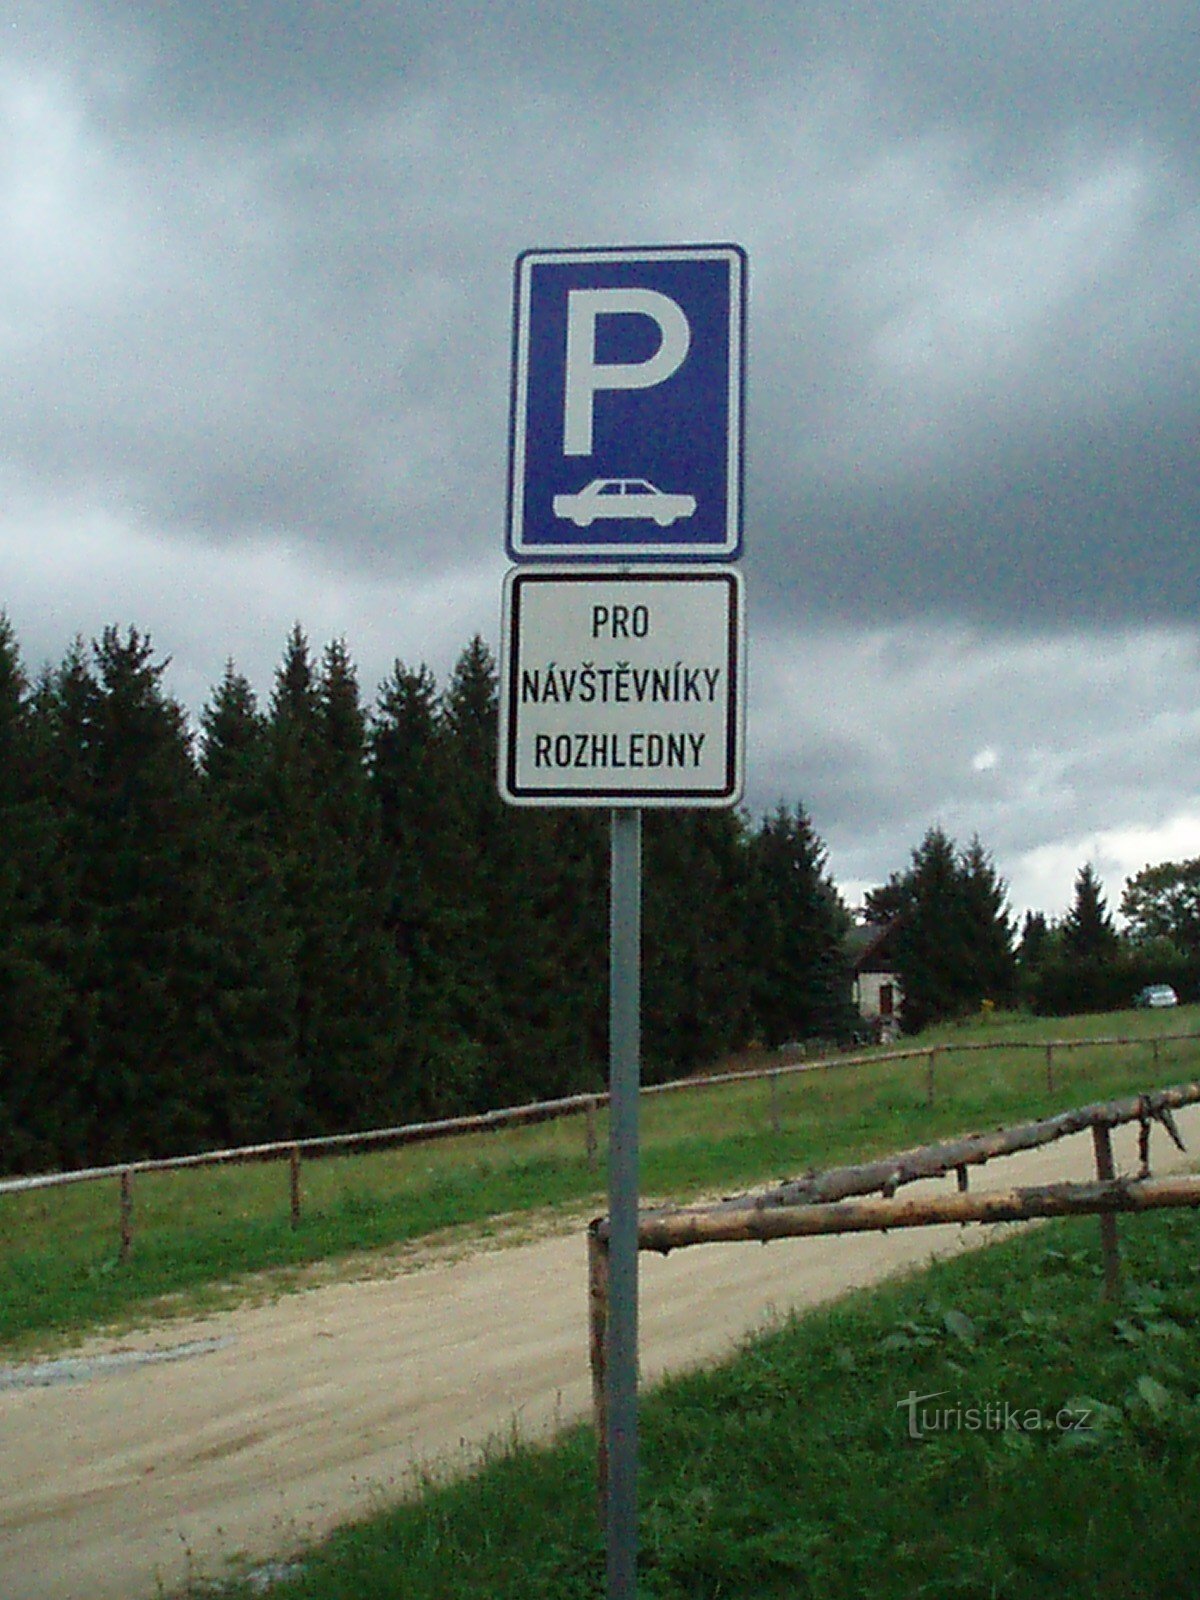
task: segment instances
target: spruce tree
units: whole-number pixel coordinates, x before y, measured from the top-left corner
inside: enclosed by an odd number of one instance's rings
[[[906,878],[907,902],[899,918],[894,945],[904,998],[901,1014],[907,1032],[918,1031],[931,1023],[963,1013],[976,1002],[961,872],[953,840],[939,827],[931,827],[914,853]]]
[[[355,669],[343,641],[334,640],[324,650],[317,692],[320,743],[318,815],[326,840],[325,877],[326,1044],[329,1067],[322,1094],[337,1123],[363,1126],[393,1120],[403,1111],[405,1083],[401,1052],[406,1008],[401,971],[386,925],[388,904],[377,797],[369,776],[366,720]]]
[[[338,1131],[387,1119],[397,1106],[398,1090],[395,1062],[401,1002],[395,959],[386,932],[386,894],[379,848],[377,814],[366,768],[366,735],[356,676],[344,646],[338,641],[327,648],[319,676],[314,668],[305,636],[297,624],[290,635],[276,680],[268,726],[268,787],[289,929],[294,943],[296,1093],[303,1108],[300,1117],[302,1131]]]
[[[977,835],[963,853],[940,826],[929,828],[904,874],[893,874],[884,887],[867,895],[868,912],[895,922],[894,953],[903,992],[902,1021],[909,1033],[935,1022],[975,1011],[985,999],[1009,1005],[1016,994],[1016,964],[1006,886]]]
[[[39,739],[43,792],[48,802],[58,847],[53,870],[53,895],[60,938],[59,963],[64,995],[62,1023],[65,1055],[71,1070],[47,1092],[56,1108],[58,1161],[63,1165],[87,1164],[96,1158],[101,1143],[98,1123],[99,1109],[90,1089],[100,1040],[99,927],[92,914],[91,865],[92,762],[96,745],[99,691],[83,641],[77,637],[58,666],[43,673],[34,691],[33,708]]]
[[[1076,875],[1074,900],[1071,910],[1049,937],[1032,984],[1033,1005],[1040,1013],[1061,1015],[1113,1009],[1130,1003],[1136,985],[1123,943],[1108,912],[1100,881],[1091,863],[1086,863]]]
[[[1007,900],[1007,887],[997,871],[992,858],[976,834],[961,859],[963,914],[967,961],[963,976],[964,1001],[973,1006],[988,1000],[1002,1006],[1011,1004],[1016,997],[1017,965],[1013,945],[1013,928]]]
[[[752,954],[755,983],[754,1010],[762,1040],[773,1047],[794,1038],[841,1039],[852,1031],[851,977],[845,943],[850,918],[828,874],[826,851],[802,805],[791,810],[781,804],[772,816],[764,819],[753,844],[747,945]]]
[[[461,652],[441,704],[448,754],[447,807],[460,869],[454,898],[455,966],[459,976],[457,1021],[460,1037],[477,1051],[479,1103],[493,1106],[559,1090],[571,1080],[575,1050],[572,1038],[570,978],[555,939],[553,821],[540,811],[504,806],[496,785],[498,691],[495,658],[478,635]]]
[[[212,888],[209,916],[215,931],[214,986],[201,1020],[207,1048],[218,1058],[219,1100],[214,1119],[221,1142],[237,1143],[282,1138],[294,1132],[303,1120],[296,1061],[296,935],[284,894],[280,855],[268,796],[267,727],[248,681],[231,664],[202,714],[200,760]]]
[[[520,1097],[519,1051],[514,1052],[505,956],[520,913],[508,900],[510,850],[503,846],[509,822],[497,793],[494,778],[498,711],[495,661],[481,637],[475,636],[460,654],[438,708],[440,770],[444,785],[442,800],[443,851],[434,859],[440,878],[439,954],[450,982],[441,1007],[436,1077],[458,1079],[474,1108],[507,1104]]]
[[[1116,955],[1119,939],[1104,897],[1102,885],[1090,861],[1080,868],[1075,880],[1073,905],[1062,925],[1062,944],[1067,955],[1078,960],[1102,961]]]
[[[69,1157],[76,1133],[65,1028],[67,994],[60,923],[59,841],[47,795],[40,728],[10,621],[0,612],[0,833],[5,843],[0,855],[0,1171],[54,1166]]]
[[[644,946],[643,1025],[647,1077],[673,1075],[713,1061],[745,1040],[751,1030],[753,1006],[747,956],[747,891],[748,849],[742,817],[734,811],[650,811],[645,818],[643,936]]]
[[[405,1117],[450,1115],[475,1102],[479,1064],[471,1045],[459,1034],[454,900],[460,868],[447,806],[448,756],[436,681],[424,663],[413,671],[397,661],[380,691],[368,734],[370,775],[379,815],[385,892],[384,925],[392,941],[407,1000],[407,1021],[396,1065],[403,1078]]]
[[[1021,935],[1018,950],[1018,960],[1023,970],[1031,970],[1037,967],[1045,952],[1050,935],[1050,929],[1044,913],[1027,910],[1022,923]]]
[[[209,893],[198,786],[185,714],[160,686],[166,663],[155,663],[151,641],[131,628],[124,636],[111,626],[92,647],[90,663],[79,648],[68,657],[54,684],[50,778],[71,875],[67,908],[75,1005],[69,1025],[79,1040],[75,1070],[92,1119],[85,1156],[95,1161],[167,1153],[194,1147],[210,1133],[211,1063],[200,1044],[195,1020],[211,975],[204,925]]]

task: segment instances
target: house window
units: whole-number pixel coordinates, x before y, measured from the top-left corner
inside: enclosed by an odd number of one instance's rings
[[[884,983],[880,985],[879,998],[880,1017],[892,1017],[894,1009],[894,991],[892,983]]]

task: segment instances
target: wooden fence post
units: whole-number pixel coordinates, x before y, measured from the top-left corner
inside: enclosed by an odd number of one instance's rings
[[[781,1129],[779,1097],[778,1074],[775,1070],[769,1073],[769,1100],[771,1131],[773,1135],[779,1136]]]
[[[1120,1296],[1120,1270],[1116,1215],[1103,1212],[1100,1217],[1100,1230],[1101,1250],[1104,1273],[1104,1298],[1111,1300]],[[1109,1182],[1115,1177],[1110,1128],[1105,1124],[1095,1124],[1092,1130],[1098,1179]]]
[[[133,1215],[132,1172],[131,1168],[124,1168],[120,1178],[120,1238],[118,1259],[122,1263],[128,1261],[132,1247],[132,1223]]]
[[[290,1186],[290,1208],[291,1224],[294,1229],[299,1226],[301,1218],[301,1153],[298,1143],[291,1147],[289,1164]]]
[[[588,1098],[585,1113],[585,1140],[587,1161],[590,1170],[595,1171],[598,1164],[597,1103],[596,1096]]]
[[[598,1222],[592,1222],[588,1234],[589,1349],[592,1386],[593,1414],[597,1443],[597,1501],[599,1521],[602,1531],[607,1525],[608,1472],[607,1336],[609,1284],[608,1244],[600,1235]]]
[[[1047,1091],[1052,1093],[1054,1089],[1053,1052],[1053,1043],[1047,1043],[1045,1048],[1046,1068],[1046,1083]]]
[[[934,1106],[935,1092],[935,1064],[937,1049],[933,1048],[928,1053],[926,1098],[928,1107]]]

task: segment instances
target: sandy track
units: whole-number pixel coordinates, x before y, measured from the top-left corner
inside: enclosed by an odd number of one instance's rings
[[[392,1277],[340,1283],[87,1349],[67,1381],[46,1385],[46,1373],[10,1370],[0,1388],[0,1597],[4,1600],[145,1600],[194,1576],[225,1573],[231,1560],[264,1562],[403,1491],[419,1468],[466,1465],[496,1436],[535,1437],[587,1409],[586,1251],[582,1230],[509,1247],[438,1259]],[[644,1379],[724,1355],[746,1334],[776,1317],[914,1264],[984,1242],[985,1230],[940,1228],[898,1233],[708,1247],[641,1259],[641,1339]],[[1091,1138],[1085,1135],[972,1172],[973,1188],[1094,1175]],[[1134,1136],[1126,1130],[1116,1140],[1119,1170],[1134,1170]],[[1190,1148],[1200,1144],[1200,1107],[1179,1118]],[[1155,1170],[1168,1170],[1166,1137],[1155,1134]],[[148,1364],[129,1357],[157,1352]]]

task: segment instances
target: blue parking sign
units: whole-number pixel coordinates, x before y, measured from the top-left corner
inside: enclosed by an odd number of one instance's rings
[[[730,560],[741,553],[743,385],[746,259],[740,246],[716,245],[527,251],[517,259],[516,275],[507,550],[514,560]]]

